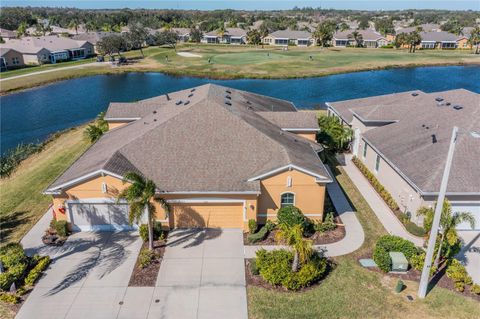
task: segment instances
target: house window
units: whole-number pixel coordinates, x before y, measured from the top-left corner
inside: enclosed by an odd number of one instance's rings
[[[12,60],[12,64],[14,65],[18,65],[19,64],[19,60],[18,57],[13,57]]]
[[[281,196],[281,207],[289,206],[293,206],[295,202],[295,195],[292,193],[283,193]]]
[[[365,160],[367,153],[367,143],[364,142],[363,149],[363,157]]]
[[[375,167],[375,171],[378,172],[379,170],[380,161],[380,157],[377,153]]]

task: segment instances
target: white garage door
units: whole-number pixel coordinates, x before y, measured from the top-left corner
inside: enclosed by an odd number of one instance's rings
[[[130,230],[134,228],[129,224],[128,215],[128,204],[97,203],[69,203],[69,213],[70,221],[75,231],[103,231],[126,230]]]
[[[472,214],[475,218],[475,227],[473,230],[480,230],[480,203],[452,203],[452,212],[468,212]],[[470,225],[469,223],[463,223],[458,226],[457,227],[458,230],[472,230],[471,226]]]

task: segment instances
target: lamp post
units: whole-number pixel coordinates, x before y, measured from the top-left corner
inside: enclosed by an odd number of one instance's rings
[[[428,245],[420,282],[418,293],[418,298],[425,298],[427,290],[434,251],[439,228],[442,210],[450,172],[452,162],[458,133],[458,127],[455,126],[453,129],[444,171],[441,183],[440,190],[435,209]],[[477,132],[470,132],[471,136],[475,138],[480,138],[480,134]]]

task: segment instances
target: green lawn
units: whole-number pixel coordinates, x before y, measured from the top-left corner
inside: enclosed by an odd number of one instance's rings
[[[30,66],[24,68],[6,71],[0,73],[0,79],[8,78],[11,77],[21,75],[43,71],[58,68],[70,66],[80,65],[93,62],[97,59],[93,58],[80,60],[64,62],[53,64],[46,64],[42,65]]]
[[[4,93],[40,85],[54,81],[97,74],[107,74],[138,71],[143,72],[156,71],[175,75],[192,76],[198,76],[223,79],[228,78],[290,78],[320,76],[331,74],[395,67],[406,67],[428,65],[463,64],[480,63],[480,57],[474,55],[468,50],[420,50],[413,54],[409,54],[406,50],[349,48],[342,49],[313,47],[309,48],[292,47],[285,51],[278,47],[264,47],[225,45],[181,44],[176,48],[152,47],[144,49],[145,59],[138,50],[124,53],[128,58],[137,58],[133,64],[113,68],[108,65],[94,66],[84,69],[66,70],[44,74],[37,74],[27,78],[23,78],[2,82],[0,92]],[[11,71],[1,77],[31,72],[33,68],[23,70]],[[202,57],[187,57],[179,56],[176,52],[190,52]],[[56,65],[46,65],[37,68],[53,68],[67,65],[67,63],[60,63]],[[77,61],[69,63],[83,63]]]
[[[337,266],[321,284],[304,292],[297,293],[291,292],[275,292],[256,287],[247,287],[248,297],[249,317],[257,319],[302,318],[473,318],[480,313],[480,303],[442,288],[435,287],[425,300],[416,299],[412,302],[406,300],[406,296],[411,295],[415,297],[418,287],[417,282],[406,282],[407,288],[400,295],[393,292],[396,282],[393,278],[364,269],[357,263],[357,258],[371,251],[377,238],[386,232],[374,213],[341,167],[336,164],[335,174],[340,184],[349,198],[365,231],[365,242],[359,250],[350,255],[334,258]]]
[[[68,131],[47,145],[43,151],[30,157],[22,163],[10,178],[0,180],[0,236],[2,244],[10,242],[18,242],[38,220],[45,212],[51,202],[51,196],[43,195],[42,191],[72,163],[77,158],[82,154],[89,144],[83,137],[83,125],[82,127]]]

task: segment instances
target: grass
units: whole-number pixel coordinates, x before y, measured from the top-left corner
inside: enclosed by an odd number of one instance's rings
[[[39,219],[45,212],[51,202],[51,197],[47,195],[43,195],[42,191],[81,154],[82,154],[89,144],[83,137],[83,125],[81,127],[67,131],[46,145],[45,149],[39,153],[34,155],[23,161],[10,178],[0,180],[0,233],[1,243],[18,242]]]
[[[143,60],[139,51],[125,52],[125,56],[136,59],[136,63],[119,67],[111,67],[107,65],[92,66],[73,70],[65,70],[43,74],[34,74],[30,77],[10,80],[2,83],[0,90],[3,94],[14,91],[70,78],[98,74],[109,74],[125,72],[162,72],[173,75],[206,77],[223,79],[240,78],[290,78],[323,76],[331,74],[396,67],[408,67],[430,65],[448,65],[480,63],[480,59],[467,50],[420,50],[413,54],[409,54],[406,50],[385,49],[333,48],[321,48],[317,47],[305,48],[291,47],[287,52],[277,47],[265,47],[222,45],[182,44],[177,47],[177,52],[173,48],[151,47],[144,50],[145,56]],[[197,58],[178,56],[178,51],[189,52],[202,56]],[[8,71],[6,76],[13,76],[13,72],[31,72],[34,68],[24,70]],[[60,63],[53,66],[46,65],[37,68],[61,67],[67,63]],[[78,61],[70,63],[82,63]]]
[[[350,200],[365,231],[365,242],[360,249],[350,255],[334,258],[337,266],[320,285],[301,293],[271,291],[257,287],[247,287],[248,297],[249,317],[257,319],[282,318],[429,318],[474,318],[480,311],[480,304],[472,299],[466,298],[443,288],[435,287],[424,300],[416,299],[411,302],[406,299],[407,294],[416,297],[419,283],[406,281],[407,288],[400,294],[394,293],[396,280],[384,275],[364,269],[357,263],[357,258],[371,251],[377,238],[387,233],[382,225],[343,169],[333,158],[329,158],[332,167],[339,183]]]
[[[49,70],[64,67],[87,64],[93,62],[97,59],[93,58],[78,60],[74,61],[70,61],[53,64],[34,65],[25,67],[25,68],[11,70],[0,73],[0,79],[3,79],[15,76],[33,73],[41,71]]]

